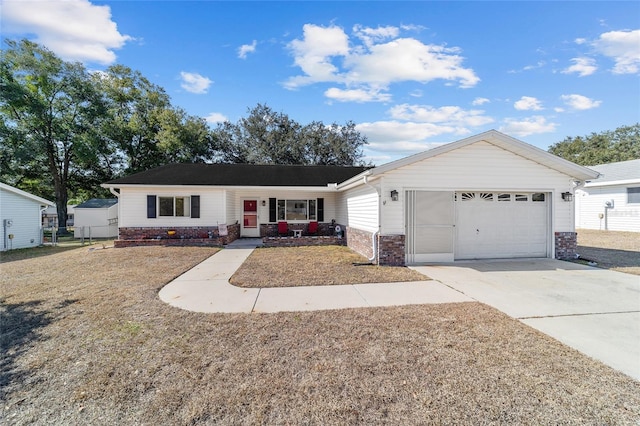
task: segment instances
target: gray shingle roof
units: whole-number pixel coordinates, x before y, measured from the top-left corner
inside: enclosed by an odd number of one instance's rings
[[[325,186],[332,183],[340,183],[368,169],[368,167],[342,166],[296,165],[259,165],[237,164],[170,164],[107,182],[103,186],[117,187],[119,185],[165,185],[240,186]]]
[[[99,199],[95,198],[87,201],[74,207],[77,208],[108,208],[118,203],[118,199]]]
[[[593,183],[599,183],[625,180],[640,179],[640,159],[611,163],[592,166],[588,167],[599,172],[602,176],[595,180],[590,181]]]

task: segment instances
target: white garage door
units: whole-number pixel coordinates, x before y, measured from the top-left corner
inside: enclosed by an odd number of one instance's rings
[[[455,259],[476,259],[530,257],[547,257],[549,232],[549,195],[544,193],[502,192],[457,192],[455,197],[456,213],[456,234]]]

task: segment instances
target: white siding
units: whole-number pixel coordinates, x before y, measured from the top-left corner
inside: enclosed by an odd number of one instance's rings
[[[427,190],[439,190],[464,191],[483,190],[511,192],[520,191],[550,193],[553,213],[552,226],[556,232],[570,232],[574,230],[572,211],[573,203],[561,201],[560,193],[571,190],[571,177],[483,141],[476,143],[385,173],[380,182],[383,202],[381,232],[387,234],[404,234],[404,191],[416,189]],[[390,190],[398,190],[400,198],[398,202],[390,201]]]
[[[371,187],[362,185],[345,192],[342,197],[342,210],[337,223],[342,223],[348,226],[371,232],[375,232],[379,230],[379,199],[377,191]]]
[[[74,226],[74,237],[79,238],[83,237],[88,238],[108,238],[117,237],[118,233],[118,223],[114,220],[117,218],[118,208],[117,204],[112,206],[103,208],[79,208],[75,209]]]
[[[41,215],[41,204],[36,201],[4,189],[0,189],[0,250],[16,249],[23,248],[35,247],[42,244]],[[4,221],[8,219],[12,220],[12,226],[7,228],[6,233],[7,238],[5,241]],[[12,240],[7,239],[10,234],[14,236]]]
[[[200,187],[177,187],[175,188],[121,188],[119,200],[119,227],[149,227],[214,226],[220,223],[227,223],[225,215],[225,191],[221,189],[215,189]],[[166,196],[183,196],[200,195],[200,218],[180,217],[167,217],[147,218],[147,195]]]
[[[617,231],[627,231],[640,232],[640,204],[629,204],[627,201],[627,187],[640,187],[640,183],[633,185],[617,185],[594,187],[587,187],[576,191],[575,199],[576,207],[576,228],[589,229],[597,229]],[[605,202],[613,200],[613,208],[605,209]],[[598,215],[603,214],[602,220]]]

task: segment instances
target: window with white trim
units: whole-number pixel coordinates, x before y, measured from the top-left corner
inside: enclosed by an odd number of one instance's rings
[[[627,190],[627,203],[632,204],[640,204],[640,187],[628,187]]]
[[[159,216],[164,217],[190,217],[191,197],[174,197],[158,196],[158,212]]]
[[[316,220],[317,216],[317,203],[315,199],[308,200],[304,199],[279,199],[277,202],[277,216],[278,220],[295,221],[299,221]]]

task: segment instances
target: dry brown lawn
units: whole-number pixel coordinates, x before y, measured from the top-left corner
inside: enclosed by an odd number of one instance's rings
[[[578,252],[583,260],[596,262],[598,267],[615,270],[636,275],[640,275],[640,233],[634,232],[605,231],[581,229],[578,229]]]
[[[424,275],[405,267],[378,266],[369,264],[366,258],[343,246],[322,246],[318,247],[294,247],[264,248],[256,249],[242,266],[232,277],[230,282],[236,286],[261,288],[268,287],[282,287],[316,285],[332,285],[366,283],[420,281],[430,279]]]
[[[0,337],[2,356],[0,375],[0,423],[10,425],[42,424],[71,425],[105,424],[174,425],[217,424],[512,424],[637,425],[640,421],[640,383],[484,305],[472,303],[275,314],[197,314],[171,307],[158,300],[158,290],[166,283],[216,251],[209,248],[167,248],[159,247],[91,250],[87,247],[18,260],[20,256],[3,256],[1,280]]]

